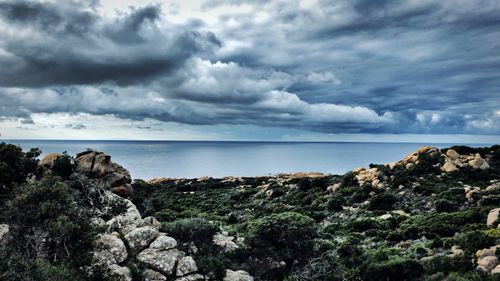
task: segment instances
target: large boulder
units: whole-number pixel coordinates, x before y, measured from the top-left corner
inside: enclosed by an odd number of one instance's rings
[[[127,233],[124,237],[128,244],[131,250],[136,253],[144,249],[154,240],[159,236],[159,231],[153,227],[147,226],[136,228]]]
[[[240,270],[235,271],[227,269],[226,272],[226,274],[223,280],[224,281],[253,281],[254,279],[253,277],[249,275],[246,271]]]
[[[128,197],[132,192],[130,172],[123,167],[111,161],[111,156],[101,152],[90,150],[76,154],[75,160],[76,168],[76,172],[89,178],[101,180],[103,182],[117,194],[123,197]]]
[[[112,234],[100,234],[96,242],[96,249],[101,252],[106,251],[112,254],[117,263],[121,263],[127,259],[128,255],[126,247],[122,240],[118,237],[116,232]]]
[[[180,259],[177,266],[176,272],[176,276],[181,277],[195,272],[199,270],[194,259],[190,256],[185,256]]]
[[[495,227],[494,223],[498,221],[500,213],[500,208],[496,208],[491,210],[490,211],[487,218],[487,225]]]
[[[172,249],[177,247],[177,241],[173,238],[162,234],[149,246],[150,249],[159,250],[157,251],[166,250]]]
[[[173,275],[177,263],[185,254],[177,249],[163,250],[159,251],[155,249],[148,248],[141,252],[137,257],[138,260],[143,263],[150,268],[163,274],[168,277]]]
[[[101,152],[89,150],[89,151],[82,152],[77,154],[75,159],[76,167],[76,171],[81,174],[88,176],[90,178],[101,178],[105,176],[108,172],[111,164],[111,156],[108,155]]]
[[[487,163],[485,159],[484,159],[478,154],[476,154],[472,160],[468,162],[471,167],[475,169],[484,169],[482,170],[489,168],[489,164]]]
[[[451,172],[458,171],[458,169],[454,163],[450,162],[445,162],[443,166],[441,168],[443,171],[448,173]]]
[[[461,155],[454,150],[452,149],[448,149],[446,153],[446,157],[447,155],[451,160],[455,160],[459,159]]]

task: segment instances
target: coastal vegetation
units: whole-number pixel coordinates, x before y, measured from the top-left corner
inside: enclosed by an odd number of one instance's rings
[[[234,273],[244,280],[457,280],[499,280],[500,232],[498,216],[500,204],[500,145],[485,148],[453,147],[448,149],[422,148],[396,163],[376,164],[341,175],[307,174],[285,174],[263,177],[231,177],[221,178],[130,180],[124,171],[102,154],[88,151],[74,158],[62,153],[49,162],[36,160],[41,151],[33,149],[25,153],[15,146],[1,143],[0,148],[0,180],[1,196],[0,223],[3,227],[0,248],[0,280],[148,280],[152,270],[169,280],[231,280]],[[95,263],[96,242],[104,236],[122,246],[125,252],[112,251],[116,259],[114,276],[104,264]],[[179,257],[172,268],[182,273],[176,275],[156,266],[153,260],[178,252]],[[131,228],[124,223],[134,208],[141,214]],[[184,272],[180,264],[188,258],[193,260],[190,269]],[[108,166],[104,171],[96,163]],[[127,199],[111,194],[109,189]],[[96,219],[106,223],[95,223]]]

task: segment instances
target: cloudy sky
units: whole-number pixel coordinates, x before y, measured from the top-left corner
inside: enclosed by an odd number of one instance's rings
[[[500,1],[496,0],[388,0],[384,1],[362,0],[207,0],[191,1],[107,0],[53,1],[0,0],[0,134],[6,138],[95,139],[278,140],[367,140],[499,141],[500,136]]]

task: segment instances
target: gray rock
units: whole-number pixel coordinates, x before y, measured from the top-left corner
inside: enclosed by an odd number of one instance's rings
[[[193,275],[189,275],[175,279],[175,281],[198,281],[205,280],[205,278],[200,274],[191,274]]]
[[[96,241],[96,245],[97,249],[101,252],[106,251],[112,254],[117,263],[120,263],[126,260],[128,256],[127,250],[122,240],[115,234],[101,234]]]
[[[132,281],[132,277],[129,268],[120,266],[116,264],[115,264],[108,266],[108,271],[107,276],[117,281]]]
[[[177,249],[173,249],[160,251],[153,249],[148,248],[140,253],[137,257],[137,259],[145,264],[152,269],[160,272],[168,277],[173,275],[175,267],[179,259],[181,259],[185,254]]]
[[[150,216],[143,219],[139,225],[140,226],[150,226],[158,230],[162,229],[161,228],[161,223],[155,218]]]
[[[125,213],[115,217],[105,223],[108,225],[108,232],[112,232],[117,231],[123,234],[126,234],[136,228],[141,221],[141,217],[140,213],[135,205],[129,200],[125,199],[120,199],[125,201],[127,205],[127,209]],[[110,192],[109,193],[112,198],[116,197],[121,198],[116,195]]]
[[[159,230],[149,226],[145,226],[134,229],[128,233],[124,237],[128,244],[130,248],[133,252],[138,252],[145,248],[154,240],[159,236]]]
[[[8,239],[9,233],[9,225],[5,224],[0,224],[0,245],[6,244]]]
[[[158,272],[148,269],[146,269],[143,274],[144,276],[144,281],[166,281],[167,279],[165,276]]]
[[[149,247],[150,249],[161,250],[165,250],[172,249],[177,247],[177,242],[174,238],[161,234]]]
[[[226,272],[226,274],[223,280],[224,281],[254,281],[254,278],[251,276],[245,271],[241,270],[235,271],[227,269]]]
[[[224,251],[225,252],[230,252],[235,250],[239,248],[239,246],[233,241],[234,239],[235,238],[231,236],[227,236],[223,234],[218,233],[214,235],[212,241],[213,239],[214,244],[215,244],[221,247]]]
[[[180,259],[177,266],[176,272],[176,276],[184,276],[191,273],[198,271],[198,269],[195,260],[190,256],[185,256]]]

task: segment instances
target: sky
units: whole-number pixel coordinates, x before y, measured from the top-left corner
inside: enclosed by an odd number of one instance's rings
[[[192,140],[395,141],[500,142],[500,0],[387,0],[383,1],[361,0],[201,0],[197,1],[105,0],[66,0],[54,1],[0,0],[0,134],[3,139],[141,139]]]

